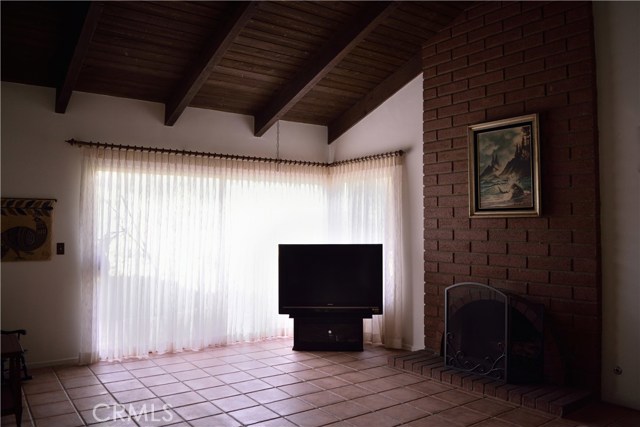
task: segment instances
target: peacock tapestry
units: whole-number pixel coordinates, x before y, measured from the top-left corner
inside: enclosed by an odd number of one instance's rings
[[[2,261],[14,261],[47,260],[51,259],[51,231],[53,210],[56,203],[54,199],[1,198],[1,241]]]

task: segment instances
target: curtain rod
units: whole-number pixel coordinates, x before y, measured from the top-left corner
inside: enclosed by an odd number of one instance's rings
[[[210,157],[221,159],[248,161],[283,164],[313,166],[332,167],[369,160],[400,156],[404,154],[402,150],[352,159],[331,163],[316,162],[296,160],[278,159],[261,157],[225,154],[206,152],[160,148],[114,144],[77,140],[73,138],[65,141],[71,145],[79,147],[85,146],[111,149],[116,150],[150,152],[189,156]]]

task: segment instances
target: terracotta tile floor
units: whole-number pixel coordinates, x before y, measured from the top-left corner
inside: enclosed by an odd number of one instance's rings
[[[109,363],[100,363],[87,367],[70,366],[33,370],[33,380],[23,383],[26,407],[23,418],[24,426],[80,426],[84,425],[117,426],[238,426],[245,425],[274,426],[357,426],[370,427],[403,425],[417,427],[513,427],[640,426],[640,412],[601,403],[583,409],[565,419],[555,418],[545,413],[526,409],[387,367],[387,357],[394,353],[381,347],[366,345],[364,352],[293,352],[291,339],[277,339],[255,343],[213,348],[198,352],[187,352]],[[2,418],[2,426],[16,425],[13,415]]]

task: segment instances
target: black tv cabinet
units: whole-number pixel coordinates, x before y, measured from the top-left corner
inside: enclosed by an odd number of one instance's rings
[[[362,316],[350,316],[328,315],[327,316],[309,317],[305,316],[301,317],[294,317],[294,337],[293,350],[306,351],[363,351],[363,331]]]

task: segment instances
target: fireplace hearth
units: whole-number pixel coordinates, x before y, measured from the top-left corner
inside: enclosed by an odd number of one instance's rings
[[[445,324],[444,347],[445,366],[454,369],[514,384],[539,383],[543,381],[544,360],[544,306],[481,283],[466,282],[449,286],[445,291]]]

